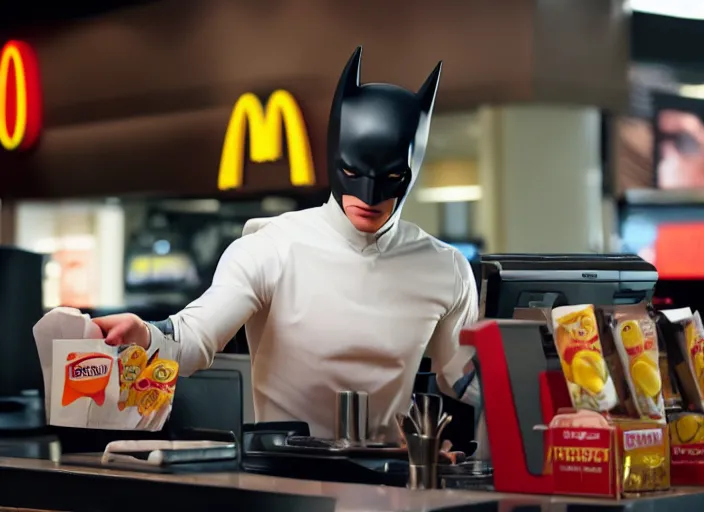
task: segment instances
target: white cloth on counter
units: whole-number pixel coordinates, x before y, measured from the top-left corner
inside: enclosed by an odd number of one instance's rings
[[[296,420],[308,422],[313,436],[334,438],[336,390],[351,390],[368,392],[370,432],[394,435],[393,416],[408,410],[417,369],[427,348],[441,387],[446,394],[461,376],[465,361],[452,362],[459,350],[459,331],[477,320],[478,311],[477,289],[469,263],[459,251],[429,235],[416,226],[399,219],[400,208],[380,232],[370,235],[356,230],[333,197],[324,206],[252,221],[246,223],[243,236],[231,244],[222,256],[209,291],[171,318],[174,329],[173,338],[151,325],[152,347],[171,347],[179,353],[180,372],[184,376],[209,366],[214,358],[245,323],[251,357],[255,415],[257,422]]]
[[[110,442],[105,449],[101,461],[102,464],[108,464],[112,462],[133,462],[145,463],[151,465],[162,465],[164,461],[163,450],[186,450],[203,449],[227,446],[231,444],[226,442],[208,441],[177,441],[155,440],[126,440]],[[148,452],[148,456],[146,460],[136,458],[130,454],[135,452]]]

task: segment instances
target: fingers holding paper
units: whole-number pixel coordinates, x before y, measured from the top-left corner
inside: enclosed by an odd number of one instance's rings
[[[146,325],[138,316],[128,313],[122,314],[110,315],[103,317],[94,318],[92,322],[99,327],[105,337],[105,343],[112,346],[129,345],[134,344],[146,349],[150,346],[150,334]]]

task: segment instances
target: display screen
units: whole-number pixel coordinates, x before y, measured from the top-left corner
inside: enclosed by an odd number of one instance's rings
[[[466,258],[471,261],[479,259],[480,255],[480,249],[478,245],[473,243],[450,243],[448,244],[454,247],[460,251],[464,256]]]
[[[634,253],[653,264],[657,268],[660,279],[704,279],[704,205],[632,206],[623,207],[621,218],[621,252]]]
[[[138,255],[130,258],[126,271],[126,281],[128,286],[141,286],[159,284],[177,284],[196,285],[198,281],[197,274],[192,259],[184,253],[172,253],[167,255],[148,254]]]
[[[664,94],[657,94],[653,96],[654,106],[654,161],[657,187],[663,189],[679,189],[704,188],[704,100]]]
[[[617,193],[620,197],[627,191],[633,189],[646,189],[655,187],[653,159],[653,135],[652,120],[633,117],[619,117],[615,119],[616,142],[614,150]]]

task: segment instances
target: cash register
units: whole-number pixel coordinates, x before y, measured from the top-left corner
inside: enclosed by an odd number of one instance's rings
[[[546,314],[528,315],[538,320],[514,320],[514,311],[536,308],[536,313],[564,305],[586,304],[605,305],[632,304],[651,301],[658,276],[654,266],[635,255],[497,254],[482,256],[480,290],[480,322],[462,331],[459,344],[475,347],[474,362],[481,386],[495,490],[505,492],[526,492],[550,494],[552,486],[549,475],[544,474],[545,448],[542,431],[534,430],[535,426],[548,423],[559,408],[571,406],[570,401],[551,333],[551,326]]]
[[[622,254],[609,255],[583,254],[494,254],[481,256],[481,280],[477,283],[480,290],[480,318],[505,319],[513,318],[515,308],[542,307],[550,308],[571,304],[587,304],[608,305],[635,304],[645,301],[650,302],[658,279],[657,271],[654,266],[636,255]]]

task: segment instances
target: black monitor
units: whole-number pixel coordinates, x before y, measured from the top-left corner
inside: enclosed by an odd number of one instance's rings
[[[32,328],[43,316],[42,283],[43,256],[11,247],[3,246],[0,250],[0,346],[3,355],[0,361],[0,398],[19,396],[23,390],[38,390],[43,397],[44,389],[41,367],[33,335]]]
[[[166,428],[176,432],[186,429],[203,429],[224,432],[232,432],[240,443],[242,439],[243,411],[243,390],[242,375],[238,370],[230,368],[224,369],[214,369],[211,368],[197,372],[188,378],[179,378],[176,387],[171,414]]]
[[[480,284],[480,314],[482,318],[513,318],[514,308],[545,307],[550,308],[564,305],[585,304],[605,305],[634,304],[644,301],[651,301],[658,276],[656,268],[638,256],[626,254],[611,255],[579,254],[493,254],[482,256],[481,265],[482,274]]]

